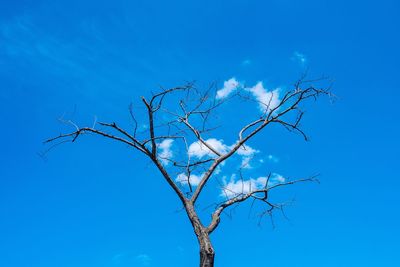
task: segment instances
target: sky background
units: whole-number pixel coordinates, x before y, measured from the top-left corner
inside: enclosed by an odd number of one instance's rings
[[[396,0],[368,1],[295,1],[283,0],[261,1],[43,1],[1,0],[0,17],[0,140],[2,149],[0,165],[0,266],[27,267],[55,267],[198,266],[198,249],[194,234],[177,198],[159,174],[144,157],[122,145],[97,138],[84,138],[73,144],[66,144],[54,150],[44,160],[37,154],[47,148],[41,142],[64,129],[56,120],[65,113],[82,125],[92,123],[94,115],[103,121],[129,121],[128,104],[160,88],[179,85],[195,79],[201,87],[215,80],[222,89],[224,81],[232,77],[252,85],[261,80],[268,89],[289,87],[307,69],[311,78],[326,75],[334,80],[333,90],[339,99],[333,104],[325,98],[309,108],[302,125],[312,139],[307,142],[283,129],[266,132],[251,146],[277,158],[257,170],[261,172],[271,171],[293,177],[320,173],[321,184],[300,185],[281,193],[280,198],[297,200],[286,211],[289,220],[276,215],[275,230],[267,219],[258,227],[256,216],[249,216],[248,206],[236,209],[233,218],[223,217],[220,227],[212,235],[216,253],[216,266],[268,266],[295,267],[400,266],[399,162],[399,80],[399,4]],[[227,127],[221,135],[228,135],[231,129]],[[235,122],[233,117],[227,115],[227,122]],[[242,114],[254,114],[254,109]]]

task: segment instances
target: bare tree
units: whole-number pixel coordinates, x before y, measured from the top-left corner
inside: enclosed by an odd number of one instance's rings
[[[271,215],[274,210],[282,210],[285,204],[273,203],[270,199],[270,192],[282,187],[302,182],[317,181],[315,176],[292,180],[276,179],[272,173],[259,180],[255,183],[245,178],[243,172],[243,166],[237,169],[241,179],[232,188],[232,183],[221,182],[222,192],[211,213],[211,218],[206,222],[200,218],[198,208],[198,200],[207,185],[218,180],[217,175],[227,160],[241,153],[245,154],[250,148],[247,143],[256,135],[260,134],[266,127],[275,124],[298,133],[307,141],[307,136],[300,126],[303,115],[302,106],[307,99],[315,100],[322,95],[330,95],[329,90],[317,88],[312,85],[315,81],[306,81],[304,77],[294,84],[294,87],[280,95],[274,91],[262,91],[264,97],[255,97],[251,89],[236,84],[229,89],[234,93],[227,92],[223,98],[214,86],[202,91],[197,88],[194,83],[188,83],[184,86],[168,89],[164,89],[148,98],[142,97],[141,99],[147,114],[146,122],[147,126],[144,130],[140,126],[132,105],[129,109],[134,127],[128,130],[121,128],[116,122],[94,122],[92,126],[86,127],[81,127],[71,120],[61,120],[71,126],[74,130],[44,141],[54,145],[67,142],[73,142],[83,135],[87,134],[98,135],[127,145],[133,149],[143,153],[155,166],[180,200],[192,226],[200,247],[200,267],[214,266],[214,260],[215,252],[209,235],[219,226],[221,216],[227,209],[246,201],[252,201],[252,207],[256,202],[263,207],[261,215]],[[208,138],[217,129],[214,115],[218,108],[235,99],[244,102],[253,101],[262,112],[254,114],[254,118],[245,124],[238,132],[232,145],[223,145],[218,139]],[[180,156],[173,155],[170,150],[173,142]],[[196,154],[196,149],[201,155]]]

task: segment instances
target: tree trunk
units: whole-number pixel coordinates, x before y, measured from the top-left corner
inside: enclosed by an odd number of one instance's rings
[[[187,213],[196,235],[199,243],[200,249],[200,267],[214,267],[214,258],[215,254],[207,229],[202,224],[194,209],[194,206],[189,202],[184,202]]]
[[[200,267],[213,267],[214,265],[214,259],[215,253],[210,240],[209,236],[207,232],[202,232],[198,237],[200,248]]]
[[[211,251],[211,252],[204,249],[200,249],[200,267],[213,267],[214,265],[214,258],[215,254],[214,251]]]

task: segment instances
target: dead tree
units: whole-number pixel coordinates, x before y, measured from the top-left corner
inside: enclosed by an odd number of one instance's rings
[[[125,144],[131,148],[144,154],[155,166],[180,200],[192,226],[200,247],[200,267],[214,266],[214,260],[215,252],[209,235],[218,227],[223,213],[229,208],[240,203],[251,200],[265,208],[260,215],[270,215],[273,211],[282,209],[284,205],[275,203],[270,200],[270,192],[285,186],[308,181],[317,181],[315,176],[302,179],[289,180],[277,179],[271,173],[263,178],[256,181],[246,180],[240,167],[240,180],[235,183],[235,188],[229,186],[226,182],[222,184],[222,193],[220,199],[211,213],[211,218],[206,222],[200,218],[197,208],[199,197],[204,192],[205,186],[216,180],[221,167],[229,159],[249,149],[248,142],[270,125],[279,125],[291,131],[297,132],[307,141],[307,136],[300,126],[303,115],[302,107],[306,100],[315,100],[322,95],[330,95],[329,90],[312,86],[315,81],[307,81],[303,78],[294,84],[293,88],[283,93],[272,91],[260,90],[264,97],[257,97],[251,89],[239,84],[235,84],[230,88],[234,93],[222,98],[215,89],[210,88],[204,91],[197,89],[194,83],[188,83],[183,86],[160,91],[149,98],[142,97],[141,99],[147,114],[147,126],[145,130],[140,129],[138,120],[134,113],[135,109],[131,105],[129,110],[133,121],[133,127],[129,130],[121,128],[116,122],[95,122],[91,127],[81,127],[72,121],[62,120],[74,129],[44,142],[55,144],[69,142],[74,142],[83,135],[87,134],[98,135]],[[231,146],[222,144],[218,139],[206,138],[215,130],[210,123],[213,119],[213,115],[218,108],[228,103],[234,99],[240,99],[244,101],[254,101],[262,112],[255,113],[253,119],[244,125],[235,136],[235,140]],[[178,158],[174,157],[169,149],[172,143],[179,147],[178,151],[185,152]],[[192,152],[194,147],[200,152],[200,156]],[[200,174],[195,174],[200,170],[204,171]]]

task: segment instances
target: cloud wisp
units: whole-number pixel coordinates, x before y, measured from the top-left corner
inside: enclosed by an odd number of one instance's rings
[[[279,96],[280,88],[277,88],[273,90],[267,90],[261,81],[256,83],[256,85],[249,87],[245,87],[233,77],[224,82],[224,87],[217,91],[216,99],[225,99],[235,91],[241,89],[245,91],[250,92],[251,94],[259,104],[259,110],[262,112],[268,112],[272,110],[278,106],[280,102]]]
[[[236,90],[240,87],[240,83],[237,81],[235,77],[233,77],[228,80],[224,82],[224,87],[217,91],[216,98],[219,99],[223,99],[227,97]]]
[[[192,143],[189,147],[188,152],[188,156],[199,159],[216,157],[215,153],[211,151],[208,147],[199,141],[197,141]],[[248,169],[252,169],[250,162],[253,158],[255,154],[259,153],[260,151],[253,148],[248,145],[244,145],[238,149],[235,154],[241,158],[241,163],[240,168]],[[197,186],[203,177],[204,173],[200,174],[190,174],[190,178],[184,173],[179,173],[176,178],[175,181],[183,185],[188,185],[189,181],[191,186]],[[233,149],[234,145],[226,145],[223,140],[219,140],[214,138],[211,138],[204,141],[215,150],[222,154],[227,152]],[[216,175],[220,174],[222,170],[220,168],[224,166],[224,162],[214,171]]]
[[[266,186],[272,186],[281,183],[283,183],[287,180],[281,175],[276,173],[272,173],[269,182],[267,176],[263,176],[256,178],[251,178],[247,180],[243,180],[241,179],[237,180],[235,174],[232,175],[229,182],[226,182],[226,177],[223,181],[224,185],[221,191],[221,196],[224,197],[231,198],[242,194],[246,194],[257,190],[265,188],[267,181],[268,181],[268,185]]]
[[[298,64],[300,64],[303,68],[307,62],[308,61],[306,56],[304,54],[297,51],[296,50],[293,54],[292,58],[290,58],[294,61],[298,62]]]
[[[212,151],[205,145],[199,141],[196,141],[189,146],[188,155],[196,158],[201,159],[205,157],[215,157],[215,153]],[[214,138],[209,139],[204,141],[215,150],[222,154],[227,152],[233,148],[236,145],[234,144],[230,146],[224,144],[223,140],[219,140]],[[236,152],[236,154],[245,158],[252,158],[255,154],[261,152],[247,145],[242,145]]]
[[[158,148],[160,151],[158,155],[161,161],[164,165],[168,165],[169,163],[169,158],[170,160],[173,156],[173,153],[171,149],[173,141],[175,140],[171,139],[166,139],[164,140],[158,144]]]
[[[201,175],[190,174],[189,178],[185,173],[181,173],[177,176],[176,181],[177,182],[183,185],[187,185],[190,183],[191,186],[196,186],[200,183],[202,176],[203,178],[204,173],[200,174]]]
[[[215,156],[215,153],[210,150],[207,146],[203,144],[199,141],[196,141],[189,146],[188,152],[189,156],[199,158],[199,159],[203,158],[207,156],[211,157]],[[225,153],[227,152],[229,147],[224,144],[222,140],[218,140],[214,138],[211,138],[205,141],[210,147],[211,147],[220,153]]]
[[[280,89],[278,88],[269,92],[264,86],[262,82],[258,82],[255,86],[245,89],[252,93],[256,100],[258,101],[259,105],[259,109],[261,112],[265,112],[265,111],[269,112],[274,109],[278,106],[280,102],[279,97],[279,93]]]

